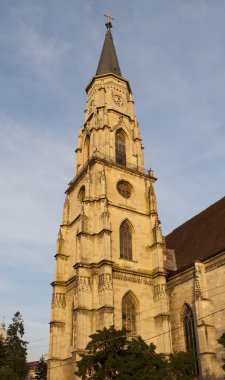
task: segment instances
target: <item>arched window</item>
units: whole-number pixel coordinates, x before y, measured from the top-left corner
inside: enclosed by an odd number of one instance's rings
[[[85,186],[82,186],[79,191],[78,195],[78,199],[80,202],[84,202],[83,201],[85,197]]]
[[[192,310],[189,305],[185,304],[184,306],[183,315],[183,324],[185,340],[186,351],[191,351],[195,353],[195,354],[197,358],[197,352],[196,337],[195,332],[194,319]],[[195,367],[195,373],[198,374],[199,372],[198,362],[196,358]]]
[[[89,135],[87,135],[85,140],[84,147],[84,162],[85,162],[89,159],[90,147],[90,139]]]
[[[136,314],[137,310],[136,302],[132,294],[133,293],[128,292],[124,297],[122,303],[122,326],[128,330],[132,335],[135,335],[137,331],[136,326]]]
[[[129,222],[127,220],[123,222],[120,227],[120,258],[122,258],[128,260],[132,260],[132,228]]]
[[[118,130],[116,133],[115,139],[116,157],[116,162],[121,165],[126,165],[126,141],[125,134],[122,130]]]

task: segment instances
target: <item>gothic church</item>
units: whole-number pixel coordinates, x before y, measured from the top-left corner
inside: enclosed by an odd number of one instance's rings
[[[100,329],[114,325],[119,329],[123,326],[127,328],[132,336],[140,335],[146,340],[155,344],[158,352],[169,353],[175,351],[194,349],[198,355],[198,366],[197,370],[199,379],[222,379],[221,360],[222,351],[216,341],[225,329],[225,298],[223,292],[225,293],[225,233],[224,229],[225,211],[225,198],[181,226],[165,238],[163,237],[157,211],[157,203],[154,188],[155,177],[152,170],[148,171],[144,169],[144,159],[142,142],[138,123],[134,115],[134,102],[129,82],[122,76],[113,41],[110,20],[107,21],[105,39],[96,74],[86,88],[87,96],[84,127],[80,129],[76,154],[75,176],[67,187],[63,213],[63,218],[58,235],[55,258],[56,264],[51,311],[49,360],[48,365],[48,380],[76,380],[74,373],[79,356],[84,351],[89,339],[89,335]]]

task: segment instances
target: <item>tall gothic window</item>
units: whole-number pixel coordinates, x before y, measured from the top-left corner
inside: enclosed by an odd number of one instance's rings
[[[120,258],[122,258],[128,260],[132,260],[132,228],[129,222],[127,220],[123,222],[120,227]]]
[[[121,130],[120,130],[116,132],[115,140],[116,156],[116,162],[121,165],[126,165],[126,142],[125,133]]]
[[[191,351],[195,353],[195,354],[197,358],[197,350],[196,339],[194,323],[194,319],[192,310],[189,305],[185,304],[184,306],[183,317],[183,324],[185,340],[186,351]],[[197,375],[199,371],[198,362],[196,358],[195,367],[195,372]]]
[[[132,294],[133,293],[128,292],[124,297],[122,303],[122,326],[128,330],[132,335],[135,335],[137,331],[136,326],[136,315],[137,311],[136,302]]]

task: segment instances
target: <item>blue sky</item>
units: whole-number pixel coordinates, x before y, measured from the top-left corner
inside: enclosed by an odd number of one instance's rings
[[[74,151],[76,147],[78,131],[84,120],[83,113],[86,99],[85,88],[95,73],[105,34],[103,13],[111,12],[114,18],[112,31],[122,73],[129,81],[134,95],[136,115],[138,119],[145,149],[145,167],[153,168],[158,179],[156,186],[160,218],[165,235],[180,224],[224,196],[225,182],[225,64],[224,24],[225,2],[220,0],[142,0],[138,1],[132,0],[0,0],[0,200],[1,219],[0,224],[0,317],[8,324],[15,311],[20,310],[25,320],[26,337],[29,342],[29,360],[35,360],[48,350],[48,339],[51,292],[50,283],[53,279],[55,246],[58,229],[61,220],[65,188],[74,175]]]

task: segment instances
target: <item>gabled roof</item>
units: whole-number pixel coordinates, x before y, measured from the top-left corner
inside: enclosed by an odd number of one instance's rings
[[[166,244],[167,248],[176,250],[175,251],[176,260],[178,269],[192,264],[197,260],[203,260],[225,249],[225,196],[223,198],[210,206],[206,209],[189,220],[177,228],[168,235],[166,237]]]
[[[28,362],[27,365],[29,371],[32,370],[34,370],[37,365],[39,362],[37,361],[31,361],[33,362]]]
[[[96,75],[110,74],[111,73],[115,74],[118,76],[122,77],[118,61],[111,31],[111,27],[112,27],[111,23],[107,23],[106,25],[107,29],[104,42],[103,47],[99,61],[96,73]]]

